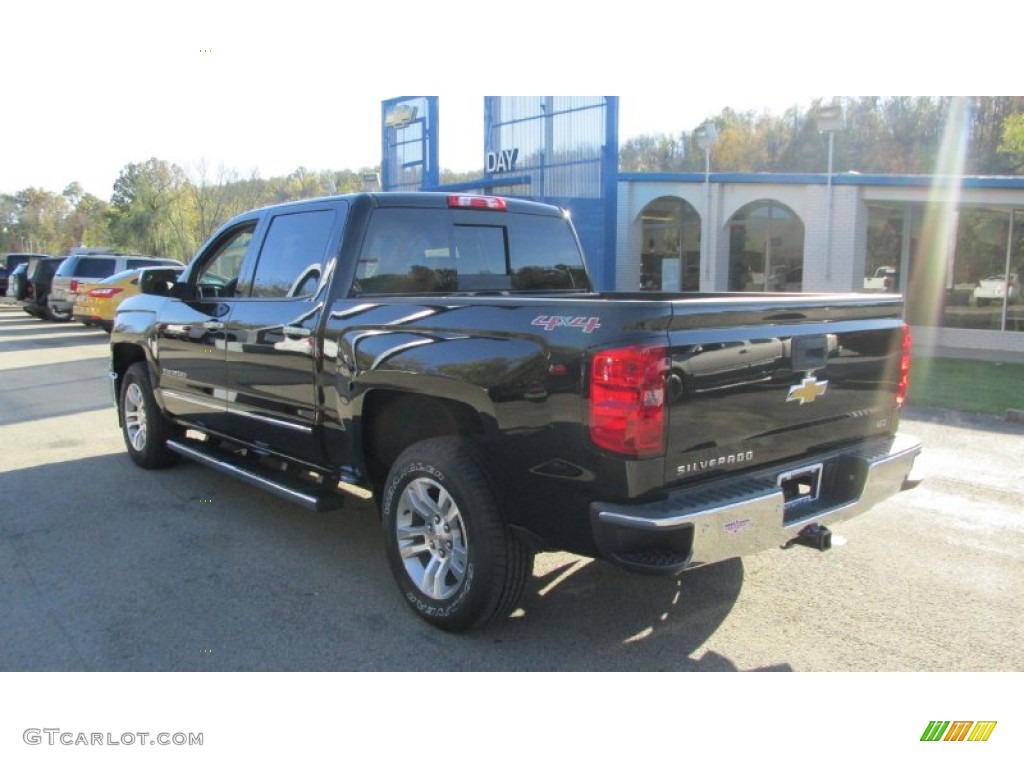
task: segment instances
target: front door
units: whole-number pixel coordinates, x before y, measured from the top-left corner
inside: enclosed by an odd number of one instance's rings
[[[226,379],[226,355],[230,341],[227,329],[230,317],[237,300],[237,289],[242,267],[256,231],[257,218],[229,230],[198,257],[201,261],[191,272],[188,285],[183,290],[182,297],[165,302],[159,315],[155,348],[160,376],[159,386],[167,412],[202,428],[221,433],[227,426],[227,405],[229,394]]]

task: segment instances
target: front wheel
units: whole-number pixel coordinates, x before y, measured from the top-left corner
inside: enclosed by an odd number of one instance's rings
[[[178,456],[167,448],[166,442],[171,432],[170,424],[165,420],[153,396],[148,369],[144,362],[131,365],[124,375],[120,393],[119,404],[123,436],[129,456],[140,467],[150,469],[171,466]]]
[[[462,438],[444,437],[422,441],[406,449],[394,464],[385,483],[381,507],[386,552],[392,573],[410,607],[425,621],[448,631],[459,631],[480,627],[497,615],[510,613],[518,602],[532,567],[532,552],[503,522],[491,481],[470,442]]]

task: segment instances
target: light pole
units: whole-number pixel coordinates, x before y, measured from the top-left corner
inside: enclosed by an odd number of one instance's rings
[[[845,128],[845,118],[842,105],[838,103],[821,107],[816,112],[815,118],[819,133],[828,133],[828,159],[827,182],[826,217],[825,279],[831,282],[832,238],[832,211],[833,197],[832,190],[834,133]]]
[[[704,178],[705,196],[703,229],[701,240],[701,260],[705,267],[705,279],[710,278],[710,236],[713,229],[710,221],[711,207],[710,176],[710,156],[711,148],[717,139],[717,130],[715,124],[709,121],[704,123],[697,128],[693,134],[698,146],[705,154],[705,173]],[[685,266],[681,264],[681,271]]]

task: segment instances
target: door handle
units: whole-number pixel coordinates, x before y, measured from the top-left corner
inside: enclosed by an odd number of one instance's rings
[[[216,331],[223,330],[224,326],[224,323],[219,321],[204,321],[203,324],[204,329],[208,331]]]
[[[297,338],[303,338],[308,337],[312,334],[310,329],[298,326],[283,326],[283,332],[285,336]]]

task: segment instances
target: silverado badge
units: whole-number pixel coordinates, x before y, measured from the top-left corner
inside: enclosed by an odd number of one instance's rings
[[[786,402],[797,401],[802,405],[806,403],[813,402],[817,397],[825,395],[828,387],[828,381],[818,382],[816,378],[812,375],[807,375],[799,385],[790,386]]]

